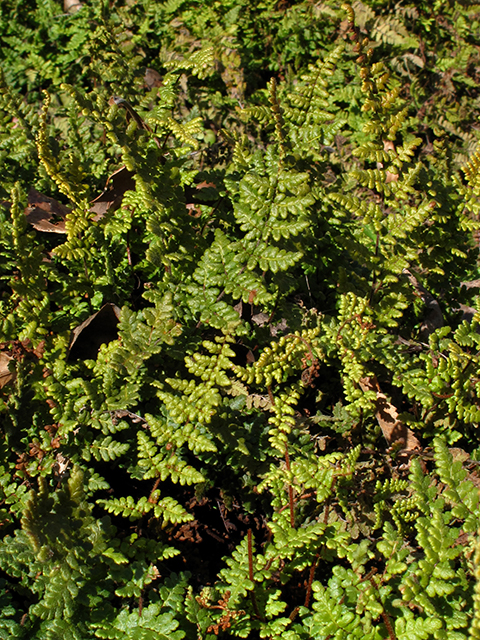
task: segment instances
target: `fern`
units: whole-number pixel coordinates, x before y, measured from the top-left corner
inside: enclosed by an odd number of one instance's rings
[[[0,218],[0,569],[0,637],[28,638],[311,638],[474,638],[478,624],[478,363],[477,306],[478,157],[474,150],[476,49],[470,41],[478,22],[473,8],[456,3],[439,8],[367,2],[341,7],[330,0],[321,3],[181,2],[85,5],[65,16],[48,0],[26,15],[18,2],[0,7],[1,62],[0,155],[4,164]],[[64,233],[46,233],[37,218],[54,213],[59,202],[68,208]]]

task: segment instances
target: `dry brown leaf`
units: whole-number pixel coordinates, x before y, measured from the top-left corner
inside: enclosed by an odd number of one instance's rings
[[[477,309],[474,308],[467,305],[461,304],[460,303],[458,311],[462,311],[462,315],[461,319],[462,321],[464,320],[470,323],[473,321],[474,316],[478,313]]]
[[[476,475],[479,470],[477,466],[476,461],[472,461],[470,454],[465,451],[464,449],[456,447],[450,447],[449,451],[453,458],[454,462],[460,461],[465,468],[469,470],[467,478],[469,480],[480,490],[480,478]]]
[[[135,182],[133,178],[133,173],[123,166],[108,177],[104,191],[97,197],[91,203],[90,211],[97,214],[95,221],[101,218],[110,210],[114,211],[120,207],[124,195],[126,191],[135,189]]]
[[[212,182],[208,182],[205,180],[197,184],[195,184],[195,188],[198,190],[204,189],[207,188],[212,188],[216,189],[216,185]]]
[[[56,455],[56,461],[52,468],[55,475],[58,479],[63,479],[69,467],[70,461],[62,455],[59,451]]]
[[[9,370],[9,363],[15,359],[0,351],[0,388],[2,388],[14,380],[16,376],[15,372]]]
[[[217,202],[220,197],[215,184],[212,182],[208,182],[205,180],[199,183],[185,186],[184,191],[188,209],[191,203],[196,205],[203,204],[210,206],[215,202]]]
[[[398,418],[398,412],[396,408],[381,391],[378,382],[375,377],[368,377],[360,379],[360,386],[363,391],[371,390],[375,391],[377,396],[376,405],[376,417],[385,438],[390,446],[399,446],[402,452],[406,453],[421,450],[421,444],[410,429]]]
[[[463,463],[469,460],[470,460],[470,456],[466,451],[461,448],[455,447],[450,447],[449,451],[453,458],[453,462],[459,461]]]
[[[95,359],[102,344],[116,340],[118,336],[117,327],[121,311],[117,305],[110,303],[106,303],[99,311],[92,315],[74,329],[69,347],[68,358],[71,360],[78,360]]]
[[[384,150],[385,152],[392,151],[396,152],[396,149],[394,144],[393,141],[389,140],[384,140],[383,142]]]
[[[81,9],[83,5],[81,1],[79,0],[64,0],[63,7],[64,5],[64,11],[71,14],[75,13]]]
[[[44,195],[32,188],[31,188],[28,194],[28,205],[24,212],[28,222],[38,231],[62,234],[66,234],[65,223],[65,219],[70,210],[65,206],[54,199]],[[56,222],[52,222],[55,218],[60,219]]]
[[[147,67],[144,76],[144,81],[147,88],[150,89],[162,86],[162,79],[160,74],[155,70]]]
[[[475,280],[463,282],[460,283],[461,287],[465,287],[467,289],[475,288],[479,289],[480,287],[480,278]]]
[[[423,322],[420,328],[420,335],[425,341],[430,334],[437,329],[443,326],[444,323],[441,308],[436,298],[421,285],[418,280],[408,269],[404,269],[402,274],[406,275],[413,287],[417,296],[422,300],[425,305],[426,309]]]
[[[390,183],[391,182],[397,182],[399,178],[399,174],[395,174],[387,170],[386,173],[386,184]]]
[[[197,218],[201,216],[202,212],[199,206],[193,203],[189,203],[185,205],[189,215],[195,218]]]

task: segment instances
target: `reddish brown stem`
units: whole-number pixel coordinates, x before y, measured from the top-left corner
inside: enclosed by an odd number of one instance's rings
[[[252,530],[248,529],[247,535],[248,553],[249,576],[250,581],[252,582],[254,581],[253,560],[253,551],[252,534]]]
[[[288,491],[289,502],[290,518],[290,524],[293,529],[295,525],[294,514],[294,493],[292,485],[289,482]],[[291,467],[290,466],[290,460],[288,451],[288,447],[286,444],[285,449],[285,458],[287,471],[290,472]]]
[[[289,617],[292,622],[293,622],[297,615],[299,610],[299,608],[297,605],[293,610]]]
[[[254,584],[253,558],[252,531],[253,530],[248,529],[247,535],[248,555],[249,579]],[[251,600],[254,611],[258,619],[261,619],[260,613],[258,607],[254,591],[253,589],[250,593]]]
[[[396,640],[395,632],[394,631],[389,617],[385,610],[382,608],[381,616],[389,635],[389,640]],[[368,578],[370,582],[374,589],[378,592],[378,587],[372,573]]]
[[[272,407],[273,405],[274,407],[275,403],[272,391],[270,385],[268,385],[267,388],[267,390]]]
[[[299,502],[297,501],[301,500],[313,497],[317,494],[314,490],[313,492],[303,494],[298,496],[294,496],[294,503]],[[289,505],[285,505],[279,509],[278,513],[282,513],[285,509],[289,507]]]
[[[327,524],[328,522],[330,505],[328,501],[325,508],[324,519],[324,524]]]
[[[383,610],[381,614],[381,616],[387,629],[389,635],[389,639],[392,640],[396,640],[396,637],[389,617],[387,613]]]
[[[161,479],[159,476],[155,481],[155,482],[150,493],[148,500],[149,503],[155,503],[155,501],[152,496],[153,496],[154,491],[157,489],[160,483]]]
[[[316,553],[315,559],[310,569],[305,600],[304,605],[307,609],[310,602],[312,591],[312,585],[316,569],[318,564],[319,558],[319,552]]]

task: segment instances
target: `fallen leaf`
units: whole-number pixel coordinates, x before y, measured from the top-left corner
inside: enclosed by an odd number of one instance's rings
[[[16,375],[14,371],[10,371],[9,367],[9,363],[15,359],[0,351],[0,388],[2,388],[11,382],[15,379]]]
[[[110,210],[114,211],[120,207],[125,192],[131,190],[135,190],[135,182],[133,178],[133,173],[123,166],[108,177],[104,191],[97,197],[91,203],[90,211],[97,214],[94,220],[99,220]]]
[[[272,336],[276,336],[279,331],[285,332],[288,328],[287,322],[285,318],[282,318],[279,322],[274,325],[271,324],[270,319],[270,315],[262,312],[260,312],[251,316],[251,321],[257,325],[261,327],[268,325],[270,332]]]
[[[453,447],[448,449],[453,458],[453,462],[459,461],[463,463],[469,460],[470,460],[470,455],[464,450],[460,448],[456,447]]]
[[[117,326],[121,311],[117,305],[111,303],[107,303],[97,312],[88,318],[73,330],[67,358],[72,361],[77,360],[95,359],[102,344],[116,340],[118,337]]]
[[[377,396],[376,405],[376,417],[382,431],[383,435],[390,446],[397,446],[401,449],[400,453],[407,454],[417,450],[421,450],[421,444],[410,429],[398,418],[398,412],[396,408],[381,391],[378,382],[375,377],[367,377],[361,379],[359,384],[363,391],[371,390],[375,391]]]
[[[478,314],[478,310],[475,308],[468,306],[469,305],[460,304],[458,309],[456,310],[461,312],[462,314],[461,320],[464,321],[464,320],[470,323],[472,322],[475,315]]]
[[[212,182],[208,182],[204,179],[202,182],[195,184],[185,186],[185,197],[187,203],[204,204],[211,204],[219,200],[219,194],[216,185]]]
[[[384,140],[383,142],[384,150],[385,152],[392,151],[396,152],[395,146],[392,140]]]
[[[189,215],[195,218],[197,218],[201,216],[202,212],[199,206],[193,203],[186,204],[186,206]]]
[[[64,5],[64,12],[72,14],[78,12],[82,7],[83,6],[82,2],[79,1],[81,0],[64,0],[63,7]]]
[[[117,423],[116,419],[122,419],[127,417],[131,419],[132,423],[137,424],[141,423],[143,427],[148,427],[148,422],[142,417],[128,410],[115,410],[110,412],[111,417],[114,424],[118,424]]]
[[[467,479],[471,481],[479,490],[480,488],[480,479],[477,474],[479,474],[478,461],[472,460],[469,453],[462,449],[457,447],[449,448],[449,450],[454,462],[460,461],[464,468],[468,469],[468,474]]]
[[[62,234],[66,234],[65,223],[65,219],[70,210],[65,206],[54,199],[44,195],[32,188],[31,188],[28,194],[28,205],[24,211],[27,221],[38,231]],[[61,218],[56,222],[51,221],[56,219]]]
[[[63,479],[68,469],[70,462],[67,458],[62,455],[59,451],[56,455],[56,461],[52,468],[53,472],[58,479]]]
[[[390,183],[391,182],[397,182],[399,178],[399,174],[395,174],[387,170],[386,173],[386,184]]]
[[[259,312],[251,316],[251,320],[257,325],[261,327],[262,327],[269,322],[270,316],[269,314],[263,312]]]
[[[162,79],[160,74],[155,70],[147,67],[144,76],[144,81],[147,88],[150,89],[162,86]]]
[[[475,288],[479,289],[480,287],[480,278],[475,280],[463,282],[460,283],[461,287],[465,287],[467,289]]]
[[[434,296],[423,287],[415,276],[407,269],[403,269],[403,273],[408,279],[412,285],[415,291],[415,293],[423,302],[426,308],[424,318],[421,326],[420,327],[420,336],[423,340],[427,340],[428,336],[444,324],[442,311],[440,305]]]
[[[207,188],[212,188],[216,189],[216,185],[214,183],[210,182],[210,183],[205,180],[195,185],[195,187],[198,191],[199,190]]]

